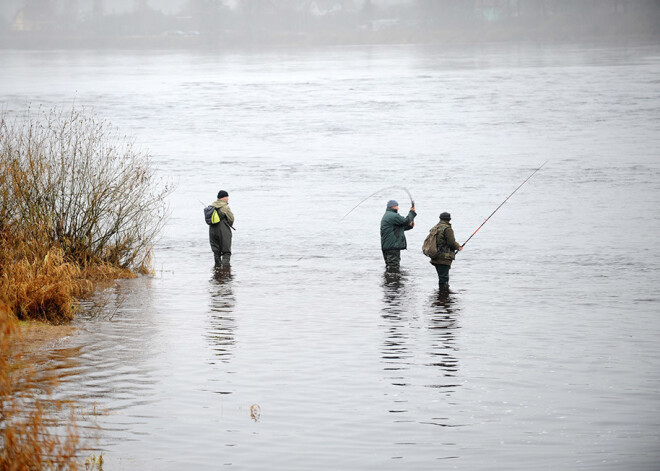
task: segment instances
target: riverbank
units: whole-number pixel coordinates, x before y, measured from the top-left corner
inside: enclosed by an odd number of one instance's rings
[[[39,321],[20,321],[18,324],[18,338],[17,347],[20,353],[30,355],[36,353],[42,353],[51,351],[59,346],[69,337],[75,334],[79,330],[70,324],[60,325],[55,325]]]
[[[75,331],[73,327],[55,326],[33,323],[18,323],[7,305],[0,301],[0,401],[0,441],[3,445],[0,449],[0,469],[7,470],[34,469],[76,469],[79,439],[72,407],[70,420],[63,426],[64,434],[52,430],[54,425],[60,424],[60,412],[65,404],[52,400],[50,393],[55,381],[38,375],[32,367],[31,354],[36,353],[42,354],[45,348],[50,348],[58,341]]]

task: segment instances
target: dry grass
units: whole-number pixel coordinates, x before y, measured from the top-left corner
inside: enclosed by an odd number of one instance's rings
[[[57,324],[69,321],[73,318],[76,300],[90,295],[94,289],[94,282],[136,276],[132,271],[116,267],[106,263],[88,264],[84,266],[66,260],[62,248],[48,248],[44,256],[40,253],[46,249],[29,251],[25,249],[25,244],[20,242],[13,243],[6,239],[0,240],[0,297],[19,320],[32,319]]]
[[[73,315],[74,300],[89,293],[92,289],[91,282],[81,279],[81,270],[78,266],[64,261],[62,249],[52,249],[43,257],[25,257],[8,262],[2,270],[3,279],[0,283],[0,299],[4,299],[13,313],[20,319],[36,319],[56,323],[72,320]],[[6,259],[11,257],[2,257]]]
[[[10,471],[37,470],[78,470],[77,457],[79,442],[73,410],[71,416],[67,421],[68,425],[62,433],[58,419],[62,412],[62,404],[42,400],[35,397],[49,391],[50,385],[41,381],[28,369],[16,367],[20,364],[19,345],[19,337],[17,323],[6,304],[0,303],[0,469]]]

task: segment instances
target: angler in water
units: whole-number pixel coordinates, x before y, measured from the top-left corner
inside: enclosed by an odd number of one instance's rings
[[[440,289],[445,290],[449,288],[449,272],[452,263],[455,258],[455,253],[462,250],[462,246],[456,241],[453,230],[450,223],[451,215],[447,211],[440,214],[440,220],[438,224],[431,229],[430,234],[435,233],[437,253],[429,262],[435,266],[438,276]]]
[[[229,196],[227,191],[221,190],[217,195],[217,200],[210,205],[217,210],[218,220],[209,225],[209,237],[211,248],[214,254],[215,266],[218,267],[222,265],[229,265],[231,256],[232,230],[235,218],[228,204],[228,200]]]
[[[387,270],[392,271],[398,270],[400,265],[400,250],[407,250],[407,242],[404,232],[413,228],[416,215],[414,204],[405,218],[398,214],[399,204],[394,200],[388,201],[386,211],[381,220],[380,230],[381,240],[381,246]]]

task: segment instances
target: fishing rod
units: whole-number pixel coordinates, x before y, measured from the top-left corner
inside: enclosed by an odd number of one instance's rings
[[[387,186],[375,192],[362,200],[340,219],[340,223],[342,221],[359,206],[367,200],[376,195],[388,189],[393,189],[393,188],[405,190],[411,201],[411,207],[415,206],[414,200],[411,195],[407,188],[400,186]]]
[[[509,198],[519,190],[527,181],[547,163],[546,160],[541,166],[534,170],[531,175],[530,175],[499,205],[484,221],[461,246],[462,249],[467,243],[486,223],[503,205],[507,202]]]

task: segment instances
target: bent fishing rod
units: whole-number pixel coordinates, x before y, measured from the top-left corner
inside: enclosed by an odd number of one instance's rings
[[[461,246],[462,249],[467,243],[486,223],[508,200],[514,194],[537,172],[548,162],[546,160],[541,166],[534,170],[531,175],[530,175],[510,194],[506,198],[484,221]]]
[[[401,189],[405,191],[409,197],[411,201],[411,207],[415,206],[414,200],[411,195],[407,188],[400,186],[387,186],[375,192],[362,200],[340,219],[340,222],[344,220],[347,216],[363,203],[372,197],[386,190],[391,189]]]

